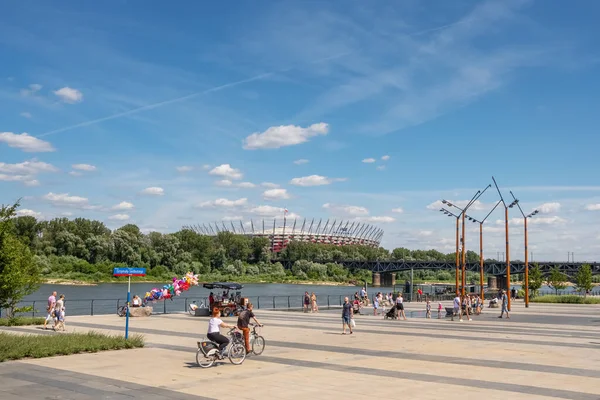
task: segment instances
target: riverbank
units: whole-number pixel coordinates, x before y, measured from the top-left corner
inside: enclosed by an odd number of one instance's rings
[[[232,279],[232,281],[242,284],[282,284],[305,285],[332,286],[345,286],[352,287],[358,285],[351,282],[310,281],[282,280],[239,280]],[[42,281],[43,284],[74,286],[97,286],[101,284],[127,284],[128,282],[126,278],[104,279],[92,282],[85,281],[53,278],[47,278]],[[164,284],[170,281],[169,279],[159,280],[154,279],[150,280],[146,280],[135,277],[132,277],[132,283]],[[199,285],[214,281],[201,281]]]

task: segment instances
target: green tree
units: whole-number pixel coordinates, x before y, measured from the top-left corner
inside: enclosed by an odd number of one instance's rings
[[[558,294],[558,291],[563,289],[567,287],[567,279],[568,279],[567,275],[561,272],[558,267],[553,267],[549,275],[547,280],[547,284],[555,290],[556,294]]]
[[[529,272],[529,281],[530,297],[535,297],[538,291],[543,284],[543,276],[540,267],[536,262]]]
[[[577,287],[579,291],[583,291],[585,297],[587,296],[587,292],[593,288],[592,279],[592,270],[590,264],[583,264],[576,273],[575,278],[575,282]]]
[[[13,317],[15,313],[26,310],[17,307],[20,301],[26,296],[34,292],[38,289],[41,282],[39,269],[28,246],[20,240],[13,232],[13,221],[11,220],[16,214],[19,204],[18,202],[11,206],[2,205],[0,209],[0,308],[6,308],[9,317]]]

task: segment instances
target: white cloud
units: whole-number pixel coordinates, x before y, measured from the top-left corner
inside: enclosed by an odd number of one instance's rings
[[[54,94],[60,98],[63,102],[71,104],[77,103],[83,101],[83,94],[79,90],[68,87],[64,87],[60,89],[55,91],[54,90]]]
[[[528,220],[528,224],[541,225],[550,225],[563,224],[568,221],[558,216],[553,216],[551,217],[533,217]],[[512,225],[523,225],[523,218],[510,218],[509,221],[509,227]],[[500,219],[495,221],[497,225],[504,225],[505,221]]]
[[[98,169],[94,166],[89,164],[73,164],[72,167],[73,169],[88,172],[95,171]]]
[[[270,127],[265,131],[261,133],[254,133],[248,136],[244,142],[244,149],[254,150],[255,149],[273,149],[300,144],[306,142],[311,138],[320,135],[326,135],[330,129],[327,123],[317,123],[305,128],[298,126],[291,125]]]
[[[207,201],[201,203],[197,206],[201,208],[210,207],[222,207],[227,208],[244,206],[248,204],[247,198],[242,198],[235,200],[231,200],[223,198],[220,198],[213,201]]]
[[[25,118],[30,119],[32,118],[32,114],[28,112],[21,112],[19,115]]]
[[[585,209],[589,211],[600,211],[600,203],[596,204],[589,204],[585,206]]]
[[[234,185],[232,181],[227,179],[223,179],[223,180],[216,181],[215,184],[218,186],[226,186],[226,187]]]
[[[359,216],[366,216],[369,214],[369,210],[366,208],[361,206],[345,205],[337,205],[329,203],[325,203],[322,207],[329,210],[332,210],[332,212],[337,212],[342,213],[346,215]]]
[[[71,171],[70,170],[69,175],[74,176],[82,176],[83,174],[83,173],[75,171]]]
[[[541,213],[545,214],[557,212],[561,209],[561,204],[557,202],[552,202],[550,203],[544,203],[537,207],[537,210]]]
[[[243,220],[243,216],[225,216],[221,219],[224,221],[238,221]]]
[[[269,189],[265,191],[264,190],[263,196],[265,200],[275,200],[288,199],[291,197],[290,196],[286,189]]]
[[[122,221],[129,220],[130,218],[130,216],[126,214],[114,214],[116,215],[109,216],[108,219],[111,220]]]
[[[84,197],[76,196],[71,196],[67,193],[61,193],[57,194],[50,192],[42,197],[44,199],[50,202],[55,205],[62,206],[76,206],[80,207],[88,204],[88,199]]]
[[[0,142],[6,143],[10,147],[19,149],[25,152],[51,152],[55,151],[54,147],[50,143],[31,136],[27,133],[17,134],[10,132],[2,132],[0,135]]]
[[[416,235],[420,237],[428,237],[433,235],[433,231],[429,230],[421,230],[416,233]]]
[[[164,189],[159,187],[148,187],[141,191],[141,194],[145,195],[149,195],[158,196],[164,195]]]
[[[30,180],[25,180],[24,183],[27,186],[39,186],[40,184],[40,182],[38,180],[34,179]]]
[[[299,159],[294,161],[294,164],[299,165],[305,164],[309,162],[309,160],[307,159]]]
[[[134,208],[134,206],[133,204],[129,202],[124,201],[112,207],[111,210],[116,210],[114,211],[121,210],[130,210]]]
[[[268,182],[264,182],[260,184],[262,185],[261,186],[269,188],[277,188],[281,185],[275,184],[277,183]]]
[[[405,211],[401,208],[395,208],[391,210],[392,212],[397,213],[402,213]]]
[[[181,173],[189,172],[193,170],[193,167],[189,166],[180,166],[176,167],[177,171]]]
[[[280,207],[276,207],[268,205],[260,205],[249,210],[250,213],[264,217],[281,218],[285,217],[284,216],[285,209]],[[292,213],[288,213],[286,217],[289,219],[300,218],[299,214]]]
[[[57,172],[59,170],[57,168],[50,164],[32,159],[32,160],[23,162],[21,163],[11,164],[0,162],[0,173],[3,173],[19,175],[28,175],[26,176],[35,175],[41,173]]]
[[[225,179],[217,181],[214,183],[218,186],[229,187],[246,188],[244,189],[254,188],[257,186],[256,185],[250,182],[245,182],[235,183],[228,179]]]
[[[208,164],[204,164],[202,167],[203,170],[208,170],[212,167]]]
[[[386,161],[390,159],[390,156],[389,155],[385,155],[381,157],[381,160]]]
[[[386,166],[384,165],[379,165],[381,166],[377,166],[376,169],[379,170],[385,170],[386,168]]]
[[[250,182],[242,182],[238,184],[237,183],[237,187],[242,188],[255,188],[256,186],[256,185]]]
[[[30,84],[28,87],[28,89],[21,89],[20,94],[25,97],[29,96],[33,96],[42,89],[42,85],[38,84]]]
[[[36,212],[32,210],[28,209],[20,209],[16,211],[17,216],[31,216],[36,218],[39,219],[42,217],[42,213],[40,212]]]
[[[293,178],[289,183],[296,186],[304,186],[302,187],[317,186],[328,185],[334,182],[339,181],[345,181],[345,178],[329,178],[324,176],[316,175],[311,175],[305,177]]]
[[[395,221],[395,218],[390,216],[369,216],[367,217],[358,217],[357,219],[365,222],[380,223],[390,223]]]
[[[73,213],[71,212],[62,212],[61,215],[67,217],[69,217],[73,215]]]
[[[232,168],[229,164],[222,164],[212,169],[208,174],[213,175],[234,180],[240,179],[244,176],[239,169]]]
[[[361,161],[364,163],[373,163],[377,161],[373,158],[366,158]]]

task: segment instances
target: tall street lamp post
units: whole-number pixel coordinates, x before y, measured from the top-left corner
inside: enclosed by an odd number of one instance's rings
[[[487,219],[493,212],[501,202],[499,200],[489,213],[480,221],[467,215],[468,219],[473,222],[479,223],[480,239],[480,292],[481,300],[484,301],[484,265],[483,242],[483,224]]]
[[[495,186],[497,190],[500,197],[502,203],[505,209],[505,234],[506,256],[506,288],[508,301],[507,306],[507,310],[510,311],[511,310],[510,281],[510,263],[509,240],[509,229],[508,208],[511,208],[519,202],[514,201],[508,205],[505,202],[498,186],[496,182],[494,177],[492,177]]]
[[[488,188],[492,187],[490,183],[483,191],[478,191],[463,209],[445,200],[442,200],[442,204],[443,203],[461,210],[460,215],[462,219],[462,241],[461,239],[462,247],[461,251],[462,253],[462,275],[461,284],[462,288],[461,292],[462,296],[465,296],[466,292],[466,240],[465,218],[466,212],[485,192]]]
[[[455,292],[458,297],[459,291],[459,224],[460,216],[456,215],[444,208],[442,208],[439,210],[448,216],[455,217],[456,219],[456,261],[455,284]]]
[[[519,209],[523,217],[524,221],[524,236],[525,268],[525,275],[524,279],[525,283],[525,305],[527,309],[529,306],[529,276],[528,253],[528,232],[527,225],[528,219],[534,216],[539,213],[539,210],[535,210],[526,216],[525,214],[520,206],[519,201],[514,195],[511,190],[510,192],[514,200],[513,203],[515,203]]]

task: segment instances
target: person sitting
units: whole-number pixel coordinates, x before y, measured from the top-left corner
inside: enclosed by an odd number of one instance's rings
[[[132,307],[140,307],[141,305],[141,300],[139,296],[137,295],[135,295],[132,300]]]
[[[219,318],[220,312],[218,308],[214,308],[212,312],[212,317],[209,321],[208,327],[207,338],[213,342],[219,345],[220,355],[223,356],[223,352],[229,343],[229,339],[225,336],[220,333],[220,328],[235,328],[234,326],[226,324]]]

